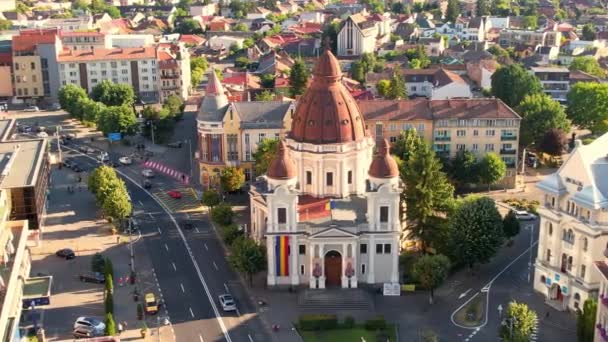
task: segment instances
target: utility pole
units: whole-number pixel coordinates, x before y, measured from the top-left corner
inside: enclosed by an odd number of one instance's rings
[[[56,133],[57,143],[59,162],[61,165],[62,161],[62,154],[60,140],[60,134],[59,134],[61,126],[56,126]]]
[[[134,259],[134,255],[132,237],[133,228],[132,219],[132,214],[133,216],[132,212],[129,218],[128,226],[129,228],[128,235],[129,233],[129,238],[130,256],[131,272],[134,273],[135,271]]]
[[[160,333],[160,316],[157,316],[157,341],[160,342],[161,342]]]
[[[153,146],[155,144],[154,137],[154,122],[152,121],[150,121],[151,131],[151,136]]]
[[[532,256],[532,248],[533,244],[534,228],[534,224],[530,224],[529,226],[530,232],[530,244],[529,253],[528,272],[528,283],[532,282],[531,281],[531,276]]]
[[[193,170],[192,159],[192,152],[191,141],[192,140],[188,139],[189,152],[189,156],[188,156],[190,168],[189,173],[191,179],[192,177]]]

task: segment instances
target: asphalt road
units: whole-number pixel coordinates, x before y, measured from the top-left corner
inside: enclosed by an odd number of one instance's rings
[[[178,230],[175,223],[180,224],[186,218],[184,214],[169,215],[149,193],[138,186],[142,180],[139,165],[121,167],[117,170],[127,176],[126,181],[134,207],[134,215],[140,224],[145,248],[154,268],[171,322],[173,325],[177,341],[271,341],[264,327],[237,276],[228,265],[222,247],[211,226],[200,213],[192,217],[195,228],[191,230]],[[217,298],[222,293],[231,293],[237,301],[238,313],[227,313],[223,312]],[[75,160],[89,171],[95,168],[98,164],[89,158],[82,156],[73,156]],[[157,174],[154,185],[162,184],[167,186],[176,185],[174,180]],[[66,158],[76,154],[72,152],[65,152]],[[72,143],[70,148],[78,147],[78,143]]]

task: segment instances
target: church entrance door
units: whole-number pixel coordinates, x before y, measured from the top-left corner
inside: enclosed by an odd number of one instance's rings
[[[342,262],[342,257],[340,253],[332,250],[328,252],[325,256],[324,260],[326,283],[326,287],[341,287]]]

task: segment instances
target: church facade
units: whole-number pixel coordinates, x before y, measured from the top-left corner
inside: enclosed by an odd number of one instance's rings
[[[399,213],[401,186],[397,164],[389,153],[389,143],[384,139],[378,147],[366,128],[363,117],[356,102],[341,82],[342,73],[338,61],[330,51],[325,51],[320,57],[314,69],[312,82],[298,103],[292,118],[291,129],[287,137],[280,141],[277,155],[270,165],[267,173],[252,184],[250,195],[251,224],[249,228],[250,235],[266,246],[268,263],[267,285],[305,285],[311,288],[325,288],[330,287],[353,288],[363,284],[398,283],[399,236],[402,229]]]

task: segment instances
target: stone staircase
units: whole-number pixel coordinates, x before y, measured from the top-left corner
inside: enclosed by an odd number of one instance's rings
[[[363,289],[306,289],[301,292],[298,299],[298,306],[300,310],[312,311],[324,313],[335,311],[353,311],[357,310],[374,311],[373,299],[370,293]]]

